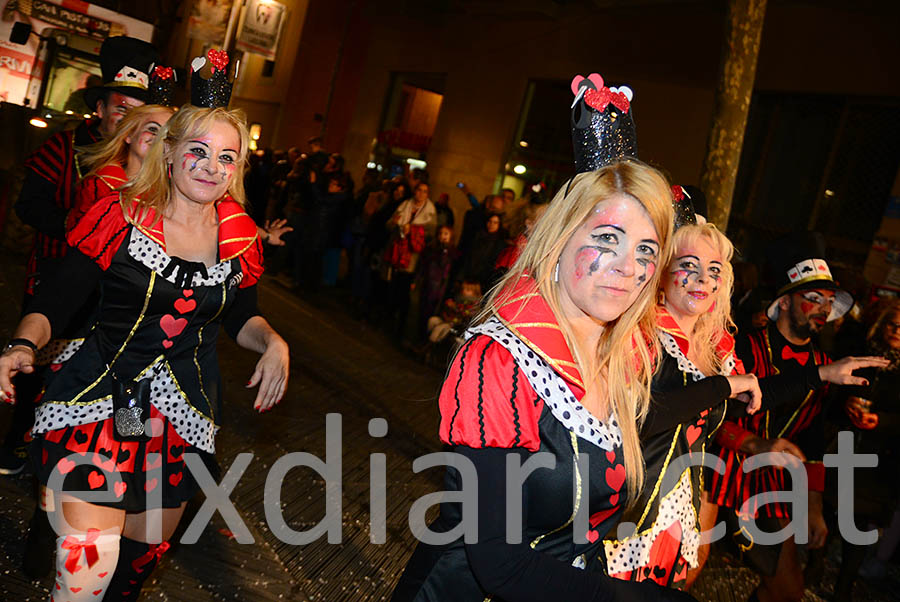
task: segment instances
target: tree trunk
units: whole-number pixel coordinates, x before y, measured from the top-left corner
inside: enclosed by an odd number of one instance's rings
[[[706,194],[708,205],[708,219],[724,231],[727,227],[754,82],[760,41],[767,0],[729,0],[724,44],[715,101],[712,125],[707,143],[707,150],[699,186]]]

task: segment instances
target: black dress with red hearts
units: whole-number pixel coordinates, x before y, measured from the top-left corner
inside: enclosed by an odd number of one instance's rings
[[[617,578],[635,581],[649,580],[668,587],[680,588],[684,586],[688,567],[697,567],[700,538],[699,512],[704,472],[700,465],[715,434],[725,418],[730,387],[724,377],[707,378],[688,357],[690,342],[668,312],[661,306],[658,319],[658,336],[662,350],[661,361],[652,383],[653,403],[657,412],[682,413],[677,422],[661,430],[643,430],[641,440],[646,467],[646,478],[639,501],[623,517],[623,522],[635,523],[636,527],[628,531],[631,535],[604,541],[609,573]],[[726,334],[718,346],[722,375],[728,375],[739,369],[733,353],[734,339]],[[678,390],[691,391],[692,401],[679,400],[678,408],[660,408],[664,394]],[[685,411],[689,404],[693,410]]]
[[[255,224],[236,202],[226,197],[215,204],[219,220],[218,262],[212,267],[166,255],[162,221],[149,211],[139,215],[135,209],[124,209],[117,193],[99,200],[66,235],[74,250],[67,255],[65,275],[45,288],[32,310],[47,316],[54,331],[64,326],[71,311],[98,286],[101,294],[98,322],[76,354],[51,376],[35,415],[33,459],[40,482],[47,485],[57,466],[64,481],[65,492],[108,491],[105,499],[92,502],[137,512],[151,506],[176,507],[194,495],[198,486],[184,462],[186,452],[197,453],[209,470],[214,471],[214,440],[221,414],[222,389],[216,352],[218,330],[222,322],[233,337],[250,317],[257,314],[255,284],[262,271],[260,246]],[[149,441],[119,441],[114,435],[112,391],[114,378],[124,382],[151,379],[149,416],[140,417],[149,428]]]
[[[600,422],[579,403],[585,392],[581,377],[552,311],[535,291],[532,280],[525,276],[493,318],[467,331],[468,340],[454,358],[440,393],[441,438],[455,455],[456,465],[448,464],[444,485],[452,500],[441,504],[439,517],[428,527],[443,541],[425,541],[422,537],[393,594],[392,601],[446,601],[465,602],[535,600],[574,600],[585,601],[692,599],[652,583],[637,583],[611,579],[606,573],[602,538],[617,521],[625,502],[625,473],[621,435],[615,414]],[[507,466],[541,461],[529,474],[512,477]]]

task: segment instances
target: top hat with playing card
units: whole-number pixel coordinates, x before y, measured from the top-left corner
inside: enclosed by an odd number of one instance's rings
[[[92,110],[105,92],[112,91],[143,101],[147,100],[150,75],[154,65],[160,62],[159,52],[149,42],[126,36],[114,36],[106,39],[101,46],[99,58],[102,74],[103,85],[85,89],[84,95],[85,101]]]
[[[776,289],[775,299],[767,308],[767,315],[773,322],[777,319],[779,311],[778,302],[784,295],[813,289],[834,291],[835,298],[828,321],[840,318],[851,308],[854,302],[852,296],[835,282],[825,258],[825,245],[823,236],[816,232],[800,232],[771,245],[768,255],[771,280]]]

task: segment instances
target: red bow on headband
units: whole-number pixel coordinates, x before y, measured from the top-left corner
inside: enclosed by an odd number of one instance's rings
[[[584,99],[586,104],[599,111],[603,111],[611,103],[622,111],[627,113],[630,107],[630,103],[626,95],[621,92],[617,92],[613,93],[608,87],[604,87],[598,90],[587,90],[584,94]]]
[[[809,354],[808,352],[794,352],[789,346],[785,346],[782,350],[782,359],[787,360],[793,359],[797,361],[801,365],[805,366],[808,360]]]
[[[64,566],[70,573],[74,574],[77,569],[78,562],[83,550],[87,566],[90,568],[99,561],[99,554],[95,542],[101,532],[96,529],[88,529],[85,540],[82,542],[71,536],[67,536],[61,546],[64,549],[69,550]]]

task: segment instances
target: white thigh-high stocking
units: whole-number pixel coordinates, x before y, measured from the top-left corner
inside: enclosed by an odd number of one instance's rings
[[[101,601],[115,570],[119,556],[120,534],[102,534],[97,530],[92,529],[85,533],[73,534],[57,538],[56,582],[51,593],[51,602],[72,602]]]

